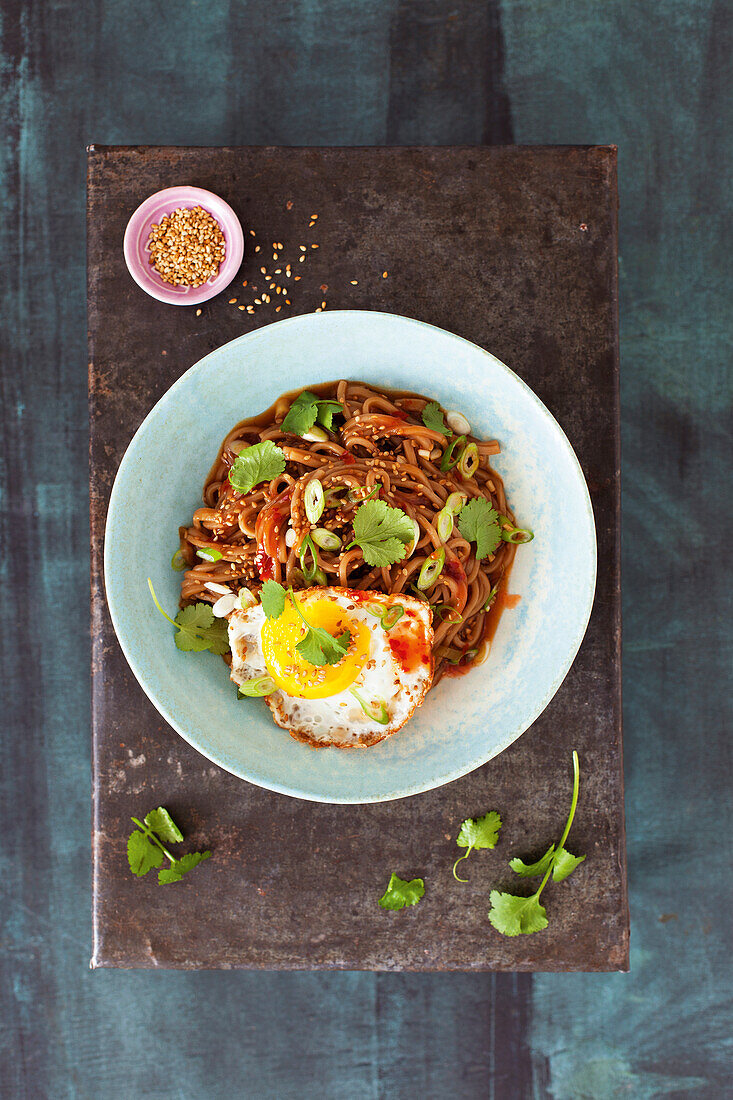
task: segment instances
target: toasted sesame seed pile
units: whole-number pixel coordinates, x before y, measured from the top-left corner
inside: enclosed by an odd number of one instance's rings
[[[225,239],[219,224],[212,215],[198,205],[191,208],[178,208],[169,215],[165,215],[158,224],[153,224],[148,238],[149,262],[164,281],[172,285],[198,287],[218,274],[219,268],[225,257]]]

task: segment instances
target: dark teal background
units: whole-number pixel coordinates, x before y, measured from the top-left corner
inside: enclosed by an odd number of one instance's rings
[[[730,445],[731,227],[731,5],[713,0],[306,0],[5,1],[0,28],[0,199],[3,516],[1,554],[3,691],[0,884],[2,889],[0,1095],[16,1098],[199,1098],[404,1097],[595,1100],[730,1096],[730,897],[722,868],[730,853]],[[632,923],[630,975],[545,975],[500,981],[492,975],[451,975],[90,972],[87,445],[84,218],[85,144],[615,143],[619,145],[626,767]],[[516,1040],[511,1059],[494,1043],[495,1025],[510,1011]],[[33,691],[17,690],[32,669]]]

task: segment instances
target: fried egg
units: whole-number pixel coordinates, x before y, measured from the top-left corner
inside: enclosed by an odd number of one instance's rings
[[[237,685],[267,675],[277,687],[265,700],[279,726],[289,730],[294,739],[316,746],[363,747],[373,745],[399,730],[422,703],[433,677],[431,611],[426,602],[400,593],[392,595],[325,586],[295,593],[298,605],[311,627],[319,627],[337,638],[349,632],[347,653],[335,664],[319,666],[306,661],[296,648],[308,631],[289,598],[279,618],[267,619],[261,604],[244,610],[235,609],[229,617],[229,638],[232,655],[231,678]]]

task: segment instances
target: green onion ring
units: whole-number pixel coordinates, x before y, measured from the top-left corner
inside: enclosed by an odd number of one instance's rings
[[[448,497],[445,504],[444,509],[449,511],[453,516],[457,516],[468,499],[467,494],[460,492],[453,492]]]
[[[461,454],[458,464],[458,469],[461,475],[465,479],[473,478],[479,466],[479,455],[478,448],[476,443],[471,442],[466,445]]]
[[[239,686],[239,695],[243,697],[263,697],[272,693],[276,688],[275,682],[271,676],[265,675],[248,680]]]
[[[317,528],[312,531],[310,536],[315,544],[321,548],[328,551],[335,551],[341,548],[342,544],[341,538],[336,534],[323,528]]]
[[[171,565],[172,569],[178,572],[188,569],[188,566],[181,550],[179,549],[174,554],[171,559]]]
[[[453,532],[454,524],[454,515],[448,507],[444,507],[437,515],[436,524],[436,529],[441,542],[446,543]]]
[[[440,465],[441,472],[445,472],[453,468],[459,460],[460,454],[453,458],[453,454],[457,447],[462,446],[466,441],[466,436],[457,436],[450,444],[444,453]]]
[[[367,703],[361,696],[356,689],[350,688],[350,693],[359,703],[367,717],[383,726],[389,724],[389,716],[384,699],[378,699],[373,703]]]
[[[445,550],[442,546],[439,550],[433,552],[424,562],[419,575],[417,583],[418,590],[425,590],[431,587],[443,571],[446,556]]]
[[[207,547],[197,548],[196,553],[202,559],[209,562],[214,562],[220,560],[223,556],[219,550]]]
[[[382,627],[387,631],[391,630],[405,613],[404,605],[396,604],[386,608],[375,602],[371,602],[364,605],[366,611],[380,620]]]
[[[306,515],[310,523],[317,523],[323,513],[325,505],[323,487],[321,481],[317,478],[313,478],[306,487],[304,493],[304,503]]]
[[[499,515],[501,537],[504,542],[515,544],[522,544],[531,542],[534,538],[534,534],[531,530],[518,528],[505,516]],[[509,530],[504,529],[505,525],[509,526]]]

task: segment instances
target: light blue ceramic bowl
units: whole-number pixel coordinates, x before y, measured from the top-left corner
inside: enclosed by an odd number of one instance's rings
[[[150,412],[131,442],[118,471],[109,506],[105,547],[105,576],[110,612],[121,646],[142,688],[169,724],[200,753],[237,776],[268,789],[322,802],[358,803],[397,799],[446,784],[490,760],[521,735],[549,703],[569,670],[585,632],[593,600],[596,570],[595,530],[588,490],[575,454],[555,419],[519,377],[489,353],[455,335],[414,320],[376,312],[340,311],[288,319],[239,338],[209,354],[179,379]],[[209,653],[187,654],[175,648],[172,629],[152,605],[146,582],[150,575],[163,606],[175,614],[181,577],[168,564],[178,544],[177,529],[200,503],[200,491],[222,439],[237,421],[266,409],[283,391],[343,377],[421,392],[466,415],[476,435],[500,440],[502,452],[495,462],[521,526],[533,528],[536,540],[518,550],[510,590],[522,596],[517,608],[503,613],[487,663],[462,678],[442,680],[402,731],[368,750],[315,750],[297,742],[274,724],[262,700],[238,701],[223,661]]]

